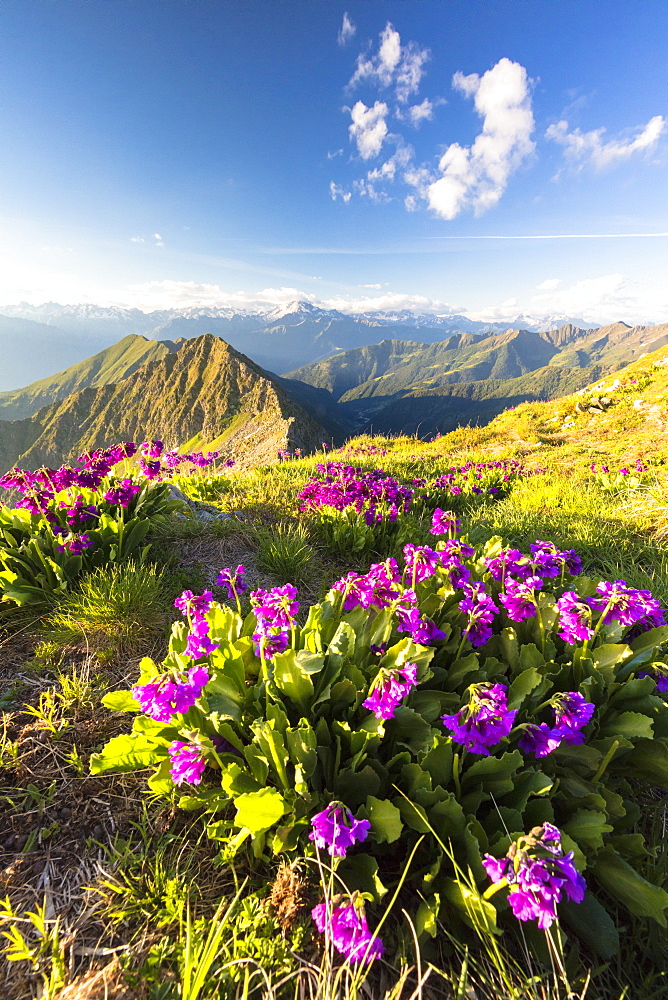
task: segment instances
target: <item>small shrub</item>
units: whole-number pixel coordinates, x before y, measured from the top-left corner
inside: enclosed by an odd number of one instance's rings
[[[45,641],[65,646],[84,643],[93,650],[113,649],[128,652],[141,649],[160,635],[166,625],[165,602],[165,586],[162,572],[149,563],[144,565],[129,562],[99,569],[83,579],[80,589],[67,595],[59,606],[46,620]]]
[[[294,580],[301,582],[313,558],[313,549],[308,540],[308,531],[303,524],[279,523],[271,529],[264,529],[258,532],[259,547],[257,563],[259,567],[270,573],[281,583],[287,583]]]

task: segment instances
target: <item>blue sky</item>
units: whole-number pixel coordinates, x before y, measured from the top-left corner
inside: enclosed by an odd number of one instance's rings
[[[201,0],[5,0],[0,8],[0,303],[56,301],[132,305],[145,309],[187,305],[262,305],[302,297],[337,308],[411,308],[510,320],[519,314],[576,316],[595,323],[668,321],[668,19],[659,0]]]

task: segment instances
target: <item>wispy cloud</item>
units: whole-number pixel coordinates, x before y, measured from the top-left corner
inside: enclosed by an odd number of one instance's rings
[[[458,72],[453,75],[453,87],[468,97],[473,97],[475,109],[483,120],[483,128],[471,147],[463,147],[458,143],[452,143],[441,157],[437,168],[441,176],[425,184],[425,175],[413,172],[406,175],[406,180],[415,186],[417,195],[425,199],[432,210],[443,219],[450,220],[470,207],[479,216],[498,203],[506,188],[510,177],[534,151],[535,145],[531,138],[534,126],[529,79],[525,67],[504,57],[482,76]]]
[[[130,242],[137,243],[137,244],[146,242],[145,241],[144,237],[134,236],[130,238]]]
[[[355,71],[348,84],[348,88],[352,90],[364,81],[383,89],[392,87],[397,100],[404,105],[418,91],[424,71],[424,66],[430,57],[428,48],[422,48],[412,41],[403,46],[398,32],[389,21],[380,35],[380,41],[377,54],[369,56],[360,52]]]
[[[356,32],[356,27],[350,18],[347,12],[344,12],[342,24],[338,34],[337,41],[340,46],[345,46],[349,40],[353,38]]]
[[[333,201],[340,199],[344,204],[348,204],[352,197],[352,192],[344,190],[344,188],[332,181],[329,186],[330,195]]]
[[[588,164],[598,171],[614,166],[637,154],[648,154],[655,149],[666,126],[666,120],[660,114],[651,118],[646,125],[637,129],[635,138],[620,138],[604,141],[604,136],[606,131],[603,127],[583,133],[579,128],[569,132],[568,121],[562,120],[549,126],[544,136],[564,147],[565,156],[572,168],[579,171]]]

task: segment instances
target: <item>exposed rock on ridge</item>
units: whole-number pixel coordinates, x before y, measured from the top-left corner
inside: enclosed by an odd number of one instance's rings
[[[31,420],[0,421],[0,465],[4,470],[16,463],[28,468],[57,464],[86,450],[101,447],[119,441],[159,437],[170,448],[186,444],[198,448],[215,445],[243,466],[274,461],[279,449],[311,451],[319,447],[326,436],[321,426],[287,396],[283,389],[259,367],[218,338],[208,334],[183,344],[179,351],[145,365],[123,381],[83,390],[39,411]]]

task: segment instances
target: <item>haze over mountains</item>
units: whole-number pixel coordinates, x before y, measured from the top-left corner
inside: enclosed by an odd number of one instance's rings
[[[333,314],[302,303],[290,310],[263,312],[261,328],[257,313],[210,316],[201,312],[151,315],[162,320],[155,338],[133,333],[87,358],[22,388],[0,393],[0,472],[17,463],[29,467],[58,463],[84,450],[123,439],[158,437],[177,447],[219,447],[243,464],[272,461],[280,448],[313,450],[324,440],[340,443],[347,435],[367,429],[388,433],[418,433],[424,437],[469,423],[484,424],[505,409],[524,401],[559,397],[572,392],[668,343],[668,324],[632,327],[620,322],[593,330],[570,323],[545,331],[514,329],[451,332],[435,322],[430,328],[389,322],[383,325],[371,319]],[[71,324],[81,337],[121,329],[132,319],[121,310],[62,309],[56,318],[44,307],[43,317]],[[280,377],[209,328],[221,325],[269,356],[281,359],[280,370],[286,371],[285,359],[299,354],[311,359]],[[30,325],[37,340],[56,327],[17,317],[5,321]],[[362,337],[381,339],[342,351],[342,342]],[[0,339],[0,360],[12,358]],[[329,351],[326,357],[313,360],[313,354]]]
[[[79,362],[131,334],[161,341],[195,337],[205,333],[215,334],[268,370],[281,374],[340,351],[377,343],[385,338],[416,340],[425,343],[439,342],[452,333],[472,333],[478,335],[503,332],[509,325],[529,329],[552,329],[567,321],[564,317],[536,322],[522,316],[512,323],[484,323],[461,316],[414,315],[409,312],[349,314],[320,308],[307,302],[295,301],[279,307],[245,310],[218,307],[163,310],[145,313],[140,310],[90,305],[65,306],[54,303],[0,307],[0,391],[19,388]]]

